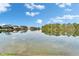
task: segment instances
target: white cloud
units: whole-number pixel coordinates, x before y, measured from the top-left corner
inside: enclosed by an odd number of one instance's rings
[[[45,6],[43,5],[38,4],[40,5],[32,3],[26,3],[25,6],[30,9],[32,10],[35,9],[39,9],[40,10],[45,9]]]
[[[42,22],[42,19],[37,19],[36,23],[41,24],[42,24],[43,20]]]
[[[43,5],[35,5],[35,9],[36,8],[40,10],[45,9],[45,6]]]
[[[53,20],[53,23],[63,23],[63,20],[59,20],[61,19],[57,20]]]
[[[71,3],[56,3],[56,5],[57,5],[61,8],[63,8],[67,6],[71,6]]]
[[[40,13],[38,12],[26,12],[26,15],[31,16],[33,17],[38,15]]]
[[[0,25],[1,26],[5,25],[7,24],[3,23],[1,24]]]
[[[48,22],[48,24],[53,23],[61,23],[65,22],[61,19],[51,18]]]
[[[33,9],[35,8],[32,6],[32,3],[26,3],[25,5],[27,8],[32,10]]]
[[[39,14],[41,13],[39,12],[32,12],[33,8],[34,9],[42,10],[45,9],[45,6],[40,4],[28,3],[25,4],[25,5],[27,8],[31,10],[31,12],[26,12],[26,15],[32,16],[33,17]]]
[[[79,15],[65,15],[61,16],[55,18],[57,19],[75,19],[79,18]]]
[[[69,8],[66,8],[65,11],[69,11],[69,12],[73,10]]]
[[[68,15],[58,16],[54,18],[52,18],[48,21],[48,25],[50,23],[64,23],[66,19],[67,20],[74,20],[79,19],[79,15],[69,15],[71,14]]]
[[[8,11],[8,7],[12,6],[8,3],[0,3],[0,13],[2,13]]]

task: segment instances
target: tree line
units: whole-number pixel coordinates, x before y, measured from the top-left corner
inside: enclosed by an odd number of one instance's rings
[[[49,35],[57,35],[55,36],[63,35],[72,36],[70,35],[75,36],[79,36],[79,24],[75,23],[70,24],[72,23],[65,24],[61,24],[55,23],[57,24],[47,24],[43,26],[42,27],[42,32]]]
[[[47,34],[48,35],[57,35],[55,36],[63,35],[72,36],[70,35],[75,36],[79,36],[79,24],[75,23],[70,24],[72,23],[65,24],[61,24],[57,23],[55,24],[47,24],[41,27],[42,28],[36,27],[30,27],[30,28],[29,30],[27,26],[22,26],[12,25],[14,26],[10,25],[6,25],[0,26],[0,33],[2,31],[6,31],[10,32],[15,31],[23,31],[32,30],[30,31],[40,30],[41,29],[43,33]]]
[[[0,26],[0,31],[6,31],[10,32],[15,31],[20,31],[25,30],[23,31],[32,30],[30,31],[39,30],[41,29],[38,27],[30,27],[30,29],[28,29],[28,27],[27,26],[23,26],[11,25],[2,25],[4,26]]]

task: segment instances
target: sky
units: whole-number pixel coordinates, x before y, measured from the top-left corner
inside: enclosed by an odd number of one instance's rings
[[[0,3],[0,25],[5,24],[21,25],[34,26],[40,26],[51,23],[79,23],[79,4],[77,3]]]

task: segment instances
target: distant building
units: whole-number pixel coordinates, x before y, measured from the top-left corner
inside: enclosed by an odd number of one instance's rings
[[[3,25],[2,28],[5,29],[13,29],[13,26],[9,25]]]

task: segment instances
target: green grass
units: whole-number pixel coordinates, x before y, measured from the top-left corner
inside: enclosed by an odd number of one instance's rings
[[[7,53],[0,53],[0,56],[15,56],[17,54]]]

